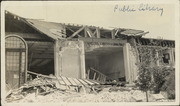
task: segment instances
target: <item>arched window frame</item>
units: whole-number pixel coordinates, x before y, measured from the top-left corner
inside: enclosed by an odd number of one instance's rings
[[[16,37],[20,39],[21,39],[25,46],[25,57],[26,55],[25,60],[25,83],[27,80],[27,69],[28,63],[27,65],[28,61],[28,47],[26,42],[21,36],[14,34],[9,34],[11,35],[6,35],[5,40],[5,42],[7,38],[12,37]]]

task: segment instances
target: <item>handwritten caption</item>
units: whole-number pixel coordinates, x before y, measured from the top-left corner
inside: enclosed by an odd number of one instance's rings
[[[160,16],[162,16],[164,11],[165,10],[161,7],[151,5],[147,4],[140,4],[135,6],[133,5],[120,5],[116,4],[114,7],[114,12],[127,12],[127,13],[139,11],[140,12],[144,12],[142,11],[147,12],[159,12]]]

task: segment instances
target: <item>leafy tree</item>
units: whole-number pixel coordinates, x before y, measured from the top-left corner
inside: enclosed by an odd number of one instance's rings
[[[163,82],[162,79],[163,76],[160,74],[159,70],[160,70],[157,66],[157,64],[158,60],[162,59],[162,56],[163,50],[167,49],[160,46],[161,41],[155,41],[151,40],[150,44],[146,45],[137,44],[137,46],[139,57],[138,68],[139,68],[138,73],[138,78],[136,82],[136,84],[139,88],[141,90],[146,93],[146,99],[148,103],[148,91],[153,89],[157,87],[158,89]]]
[[[136,84],[139,88],[141,90],[146,93],[146,99],[148,103],[148,95],[147,91],[150,89],[151,89],[152,84],[151,80],[152,80],[151,74],[151,70],[148,68],[146,68],[142,66],[139,68],[140,73],[139,71],[138,81],[137,79]]]

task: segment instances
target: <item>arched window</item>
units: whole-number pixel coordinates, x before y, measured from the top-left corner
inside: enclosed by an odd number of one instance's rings
[[[23,84],[24,82],[25,84],[26,78],[27,62],[27,45],[23,38],[20,37],[16,35],[10,35],[5,38],[5,48],[6,56],[5,54],[6,64],[6,73],[5,71],[6,77],[6,90],[8,91],[12,89],[17,88]]]

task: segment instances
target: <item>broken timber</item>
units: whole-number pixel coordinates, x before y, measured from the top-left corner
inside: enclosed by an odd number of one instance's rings
[[[24,93],[28,94],[27,93],[35,90],[35,95],[45,95],[49,93],[53,92],[59,89],[59,90],[64,92],[65,93],[69,92],[67,91],[69,90],[73,90],[77,92],[81,92],[83,89],[83,92],[87,93],[94,92],[98,92],[93,88],[97,88],[94,86],[101,84],[95,81],[84,79],[68,78],[69,77],[59,76],[52,76],[44,75],[37,73],[29,71],[27,71],[27,73],[32,74],[37,76],[38,77],[34,79],[27,82],[19,88],[12,91],[8,93],[6,97],[7,97],[7,101],[14,101],[23,98],[13,98],[14,93],[14,91],[16,95],[17,93],[21,96]],[[65,89],[61,87],[66,87]],[[12,97],[11,95],[12,93]]]
[[[50,76],[44,75],[29,71],[26,71],[30,74],[34,74],[34,75],[46,78],[49,78],[54,80],[58,80],[58,84],[60,85],[64,85],[69,87],[70,86],[87,86],[85,87],[90,86],[91,86],[99,84],[98,82],[87,79],[82,79],[70,78],[63,76]]]
[[[93,78],[91,78],[91,80],[102,83],[105,83],[107,78],[107,76],[95,69],[91,68],[89,69],[88,69],[86,73],[87,75],[86,74],[87,79],[90,79],[90,73],[93,73]]]

